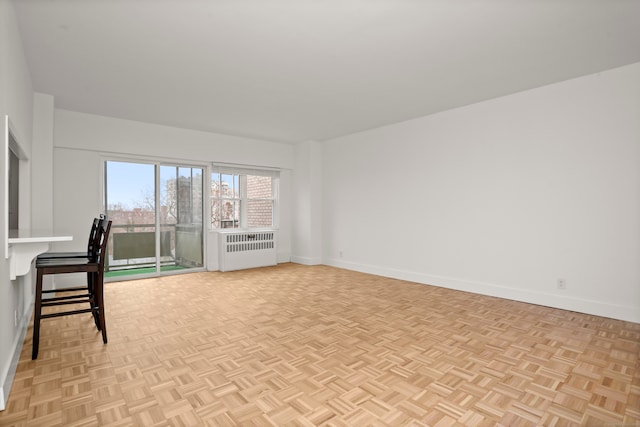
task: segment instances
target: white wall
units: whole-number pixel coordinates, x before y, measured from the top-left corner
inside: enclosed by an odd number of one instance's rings
[[[32,182],[32,203],[33,213],[32,217],[33,227],[37,229],[53,229],[53,218],[52,214],[53,200],[53,144],[54,96],[37,93],[34,94],[33,119],[34,123],[33,130],[32,155],[31,162],[33,171]]]
[[[27,155],[31,156],[33,90],[29,72],[23,52],[22,45],[16,22],[13,4],[6,0],[0,0],[0,116],[2,120],[2,138],[4,138],[4,116],[9,115],[15,131],[18,143]],[[33,282],[31,275],[18,277],[15,281],[10,281],[8,275],[9,267],[6,257],[4,246],[0,244],[0,410],[4,407],[13,378],[24,335],[29,321],[29,312],[25,310],[25,296],[30,295]],[[27,163],[21,166],[21,180],[25,174],[28,182],[20,182],[22,187],[20,213],[21,227],[30,228],[30,213],[28,173],[31,166]],[[6,153],[0,153],[0,200],[4,200],[6,174],[4,169]],[[0,241],[4,242],[7,226],[4,215],[0,215]],[[18,315],[17,326],[14,322],[14,312]]]
[[[322,264],[322,144],[315,141],[306,141],[296,145],[295,154],[295,167],[293,173],[293,207],[292,226],[293,230],[292,251],[292,262],[308,265]]]
[[[324,258],[326,264],[447,287],[638,322],[640,315],[640,63],[632,65],[325,142],[324,155]],[[557,278],[565,278],[567,290],[557,290]]]
[[[84,237],[92,218],[102,211],[102,164],[107,156],[135,156],[139,158],[168,159],[206,166],[212,162],[218,162],[271,167],[286,169],[281,175],[281,192],[280,203],[281,223],[278,232],[278,260],[289,261],[291,250],[291,229],[288,217],[291,204],[290,177],[288,170],[293,168],[294,148],[291,144],[272,143],[246,138],[202,132],[55,109],[54,125],[53,176],[54,200],[53,204],[54,224],[56,229],[70,232],[76,237],[73,242],[57,244],[56,250],[82,250],[86,243]],[[207,255],[209,270],[217,269],[217,240],[215,234],[207,237],[208,246]]]

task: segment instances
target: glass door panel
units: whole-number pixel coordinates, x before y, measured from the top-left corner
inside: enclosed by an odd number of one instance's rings
[[[204,266],[203,257],[203,205],[202,201],[203,191],[203,169],[190,167],[161,165],[160,170],[160,205],[159,214],[162,233],[172,232],[171,249],[173,260],[173,268],[199,268]]]
[[[145,164],[114,161],[107,161],[105,170],[106,178],[106,189],[105,194],[108,219],[112,220],[111,236],[109,240],[109,256],[105,270],[108,275],[133,274],[156,272],[156,239],[155,166],[151,164]]]

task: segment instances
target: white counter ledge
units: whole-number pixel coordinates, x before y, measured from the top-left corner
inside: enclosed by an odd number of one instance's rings
[[[49,250],[49,244],[52,242],[69,241],[73,240],[73,236],[54,232],[50,230],[30,230],[20,229],[18,230],[9,230],[8,246],[7,257],[10,261],[10,280],[15,280],[17,276],[26,275],[30,270],[32,261],[36,256]]]

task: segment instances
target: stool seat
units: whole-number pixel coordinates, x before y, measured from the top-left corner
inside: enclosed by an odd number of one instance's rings
[[[77,272],[76,268],[86,268],[88,272],[98,271],[99,267],[99,262],[95,261],[91,261],[85,254],[85,258],[73,257],[60,257],[44,259],[36,259],[36,268],[45,269],[51,272],[44,274],[49,274],[64,273],[66,269],[74,269],[68,272]]]

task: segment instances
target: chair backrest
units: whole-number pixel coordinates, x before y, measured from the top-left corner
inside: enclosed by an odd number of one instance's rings
[[[95,242],[96,238],[96,234],[98,230],[98,226],[100,218],[94,218],[91,230],[89,235],[88,242],[87,251],[87,255],[90,256],[92,251],[93,245]]]
[[[104,265],[104,260],[106,253],[107,244],[112,222],[106,216],[102,215],[101,216],[96,227],[96,232],[92,244],[90,245],[88,257],[94,262],[100,261],[101,264]]]
[[[98,255],[100,272],[104,272],[105,260],[107,256],[107,248],[108,240],[112,223],[113,222],[105,217],[101,226],[101,232],[102,238],[99,253]]]
[[[89,236],[88,240],[87,253],[88,257],[92,255],[92,251],[94,251],[94,246],[97,242],[98,246],[100,243],[98,236],[98,228],[100,224],[100,221],[106,218],[106,214],[100,214],[98,218],[94,218],[91,230]]]

